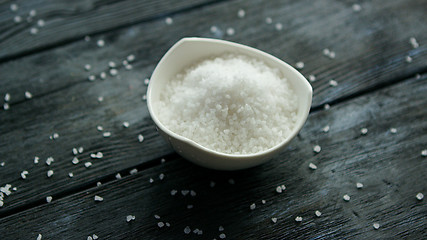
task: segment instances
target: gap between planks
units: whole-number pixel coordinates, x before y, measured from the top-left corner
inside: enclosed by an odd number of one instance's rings
[[[104,34],[109,32],[126,28],[143,23],[147,23],[161,19],[165,17],[165,16],[181,14],[195,10],[201,8],[221,3],[229,0],[213,0],[208,2],[207,2],[188,7],[174,11],[155,15],[155,16],[125,24],[120,25],[103,30],[87,33],[82,35],[78,35],[74,37],[56,42],[32,49],[26,50],[3,57],[0,57],[0,64],[15,60],[24,57],[29,56],[43,52],[59,47],[71,44],[82,39],[86,36],[95,36]]]
[[[136,169],[140,172],[145,170],[162,164],[162,159],[168,159],[167,163],[180,157],[177,153],[173,153],[130,167],[119,171],[115,173],[100,177],[94,180],[60,192],[52,195],[55,200],[61,199],[76,193],[89,190],[95,186],[97,182],[101,182],[104,184],[117,180],[115,176],[119,173],[123,177],[129,176],[132,169]],[[392,86],[403,82],[412,80],[415,74],[414,73],[408,74],[391,79],[385,83],[381,83],[376,86],[345,96],[336,99],[325,104],[335,105],[349,101],[360,97]],[[0,219],[34,208],[46,203],[44,199],[39,199],[26,204],[8,209],[1,213],[0,214]],[[323,105],[311,107],[310,114],[324,110]],[[420,72],[415,73],[421,76],[427,72],[427,67],[423,67]],[[43,94],[48,95],[49,93]]]

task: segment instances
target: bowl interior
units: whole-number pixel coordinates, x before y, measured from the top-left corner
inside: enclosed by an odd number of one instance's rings
[[[277,146],[265,152],[272,151],[285,145],[299,132],[306,120],[311,104],[312,94],[312,90],[311,86],[305,78],[296,70],[288,64],[273,56],[259,50],[243,45],[222,40],[202,38],[184,38],[175,44],[163,57],[152,74],[147,93],[147,102],[149,110],[153,120],[160,129],[162,131],[168,135],[183,141],[188,141],[200,148],[204,148],[196,143],[172,132],[161,123],[156,116],[161,109],[159,107],[160,94],[171,79],[188,67],[199,61],[209,57],[216,56],[226,53],[242,54],[259,59],[271,67],[279,69],[283,75],[288,79],[298,97],[298,105],[297,122],[290,136]],[[244,155],[234,155],[216,152],[212,150],[204,149],[207,151],[226,156],[235,156],[244,157]],[[251,155],[258,155],[262,153],[250,154]]]

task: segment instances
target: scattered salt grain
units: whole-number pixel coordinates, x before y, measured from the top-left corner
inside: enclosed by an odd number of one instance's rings
[[[390,128],[390,132],[393,134],[397,133],[397,129],[395,128]]]
[[[38,33],[38,29],[36,27],[32,27],[31,29],[30,27],[30,32],[32,35],[36,35]]]
[[[97,41],[97,46],[100,47],[104,47],[105,45],[105,41],[101,39]]]
[[[142,97],[142,100],[145,101],[146,101],[147,97],[145,93]]]
[[[222,232],[219,236],[220,239],[225,239],[226,237],[227,236],[223,233]]]
[[[188,206],[187,204],[187,209],[192,209],[194,206],[190,204]]]
[[[149,84],[149,79],[147,78],[144,79],[144,84],[147,85]]]
[[[154,217],[156,219],[160,219],[161,217],[159,215],[155,214]]]
[[[223,226],[219,226],[218,229],[218,231],[222,232],[223,230],[224,232],[224,227]]]
[[[22,22],[22,17],[20,16],[15,16],[13,19],[13,20],[15,23],[19,23]]]
[[[360,12],[362,8],[361,9],[361,5],[357,4],[353,4],[352,7],[353,11],[356,12]]]
[[[118,173],[115,175],[116,179],[121,179],[122,178],[120,173]]]
[[[96,77],[95,75],[89,75],[88,78],[89,81],[95,81]]]
[[[9,104],[8,103],[4,103],[3,106],[4,111],[5,110],[9,110],[10,108]]]
[[[103,132],[103,137],[106,138],[110,137],[111,136],[111,132]]]
[[[265,21],[267,24],[271,24],[273,22],[271,17],[266,17]]]
[[[89,236],[88,235],[87,240],[93,240],[92,236]]]
[[[111,76],[116,76],[118,74],[118,70],[113,68],[114,69],[110,69],[109,72]]]
[[[97,182],[96,186],[97,184],[97,188],[98,187],[102,185],[102,183],[101,182]]]
[[[42,240],[42,234],[38,234],[37,239],[35,240]]]
[[[312,74],[308,76],[310,82],[314,82],[316,79],[315,75]]]
[[[374,229],[377,230],[380,228],[380,224],[378,223],[374,223],[373,226]]]
[[[73,148],[72,151],[73,155],[77,155],[78,153],[78,152],[77,148]]]
[[[346,195],[343,196],[343,200],[346,201],[350,201],[350,196],[346,194]]]
[[[98,239],[98,236],[95,234],[93,234],[92,237],[94,240]]]
[[[83,153],[84,149],[83,147],[79,147],[78,150],[78,151],[80,154]]]
[[[151,177],[149,180],[150,183],[153,183],[154,181],[153,177],[152,179]]]
[[[240,18],[244,18],[245,16],[245,10],[241,9],[239,9],[237,13],[237,16]]]
[[[31,99],[32,98],[32,94],[28,91],[26,91],[25,94],[25,98],[27,99]]]
[[[197,195],[195,191],[193,190],[191,190],[190,193],[191,196],[194,197]]]
[[[165,227],[163,226],[166,225],[162,222],[158,222],[158,224],[157,224],[159,228]]]
[[[104,97],[102,96],[100,96],[97,98],[98,102],[103,102],[104,101]]]
[[[191,231],[190,227],[188,226],[187,225],[184,229],[184,233],[187,234],[189,234]]]
[[[129,215],[127,216],[126,217],[126,221],[129,222],[135,220],[135,216],[133,215]]]
[[[33,164],[38,164],[39,162],[39,157],[37,156],[35,156],[33,162],[35,163]]]
[[[13,187],[12,189],[13,191],[17,191],[17,187]]]
[[[329,104],[325,104],[324,107],[325,110],[329,110],[330,109],[330,105]]]
[[[235,34],[235,32],[234,28],[230,28],[232,27],[226,29],[226,31],[227,35],[231,36]]]
[[[296,223],[297,222],[302,222],[302,217],[298,216],[295,218]]]
[[[45,160],[47,161],[45,162],[47,166],[50,166],[53,161],[54,163],[54,158],[53,157],[49,157]]]
[[[418,193],[416,196],[416,197],[420,202],[424,197],[424,195],[422,193]]]
[[[101,72],[100,74],[100,78],[103,80],[106,79],[107,75],[105,72]]]
[[[131,54],[126,57],[126,58],[128,62],[131,62],[135,60],[135,55]]]
[[[317,169],[317,166],[315,164],[311,163],[310,162],[309,167],[310,169],[315,170]]]
[[[47,196],[46,198],[46,202],[49,203],[51,202],[53,198],[51,197],[53,196]]]
[[[359,189],[363,188],[364,185],[362,183],[358,182],[356,184],[356,188]]]
[[[250,206],[250,210],[254,210],[256,208],[256,204],[254,203],[253,202]]]
[[[427,157],[427,149],[425,149],[421,151],[421,156],[423,157]]]
[[[133,69],[133,66],[129,64],[125,66],[126,71],[127,70],[129,70]]]
[[[329,124],[328,126],[327,124],[326,126],[322,128],[322,131],[326,133],[329,132],[330,128]]]
[[[362,135],[366,135],[368,133],[368,129],[366,128],[361,128],[360,132],[361,132]]]
[[[112,61],[110,61],[109,60],[108,65],[110,68],[115,68],[116,67],[116,63]]]
[[[37,11],[33,9],[31,11],[30,9],[29,16],[31,17],[35,17],[37,15]]]
[[[19,8],[17,4],[13,3],[10,5],[10,10],[14,12],[16,12],[18,9]]]
[[[92,68],[90,64],[85,64],[84,67],[85,70],[88,71],[92,69],[90,68]]]
[[[173,19],[171,17],[167,17],[165,20],[165,22],[167,25],[171,25],[173,23]]]
[[[319,217],[323,214],[319,211],[317,210],[316,209],[315,214],[318,218]]]
[[[170,194],[172,195],[170,196],[175,196],[178,191],[174,189],[172,190],[171,190]]]
[[[104,199],[101,197],[97,195],[94,196],[94,201],[99,202],[103,201]]]
[[[336,87],[338,84],[338,82],[332,79],[332,80],[329,81],[329,85],[333,87]]]
[[[414,37],[411,37],[409,40],[409,42],[412,46],[414,48],[418,48],[419,46],[418,42],[417,41]]]
[[[136,174],[137,172],[138,174],[138,169],[135,168],[129,171],[131,172],[128,172],[132,175]]]
[[[9,93],[6,93],[4,97],[4,101],[8,102],[8,100],[9,102],[11,97]]]
[[[68,173],[68,176],[71,178],[74,176],[72,172]]]
[[[405,60],[407,63],[411,63],[413,60],[411,56],[407,56],[406,55]]]
[[[305,65],[304,62],[300,61],[298,62],[297,62],[295,66],[297,67],[295,68],[302,69],[303,69]]]
[[[276,187],[276,191],[277,193],[281,193],[286,190],[286,186],[285,185],[281,185]]]
[[[48,170],[47,173],[47,177],[51,178],[50,177],[54,174],[54,171],[52,170]]]
[[[26,176],[28,173],[29,172],[25,170],[21,172],[21,177],[22,179],[26,179],[28,177]]]
[[[321,151],[321,147],[319,145],[315,145],[313,148],[313,151],[316,153],[320,153]]]
[[[266,204],[266,200],[261,200],[262,204]]]
[[[40,27],[44,27],[45,25],[45,21],[43,19],[39,19],[37,22],[37,25]]]
[[[170,223],[168,222],[165,223],[166,227],[170,227]]]
[[[188,190],[181,190],[181,194],[184,196],[189,195],[187,194],[191,192]]]
[[[89,42],[91,40],[90,36],[85,36],[84,39],[84,41]]]
[[[129,122],[123,122],[123,127],[128,128],[130,126]]]
[[[142,134],[139,134],[138,137],[138,141],[142,143],[144,140],[144,138]]]
[[[270,219],[273,221],[271,222],[276,223],[277,222],[277,218],[274,217]]]
[[[5,165],[5,162],[1,162],[0,165],[2,167],[6,166]]]
[[[97,127],[98,132],[99,131],[103,131],[103,127],[99,125]]]
[[[84,164],[86,168],[88,168],[92,166],[92,163],[90,162],[85,162]]]
[[[275,25],[275,29],[279,31],[283,29],[283,27],[282,23],[276,23]]]
[[[159,173],[159,179],[162,180],[163,180],[165,176],[162,172],[160,175]]]

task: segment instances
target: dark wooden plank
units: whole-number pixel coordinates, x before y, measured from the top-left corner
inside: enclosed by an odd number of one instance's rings
[[[216,2],[211,0],[173,1],[133,1],[129,0],[121,1],[58,1],[38,0],[36,1],[24,1],[12,2],[6,1],[0,5],[0,50],[0,61],[13,57],[27,54],[40,49],[49,48],[58,44],[62,44],[80,39],[87,35],[103,32],[108,30],[130,25],[141,22],[148,21],[154,18],[161,18],[174,13],[195,7]],[[27,21],[31,10],[36,10],[36,15]],[[14,16],[21,16],[22,22],[18,23],[14,22]],[[17,12],[10,9],[11,4],[16,4],[18,8]],[[38,28],[38,34],[31,34],[31,28]],[[39,27],[37,21],[44,20],[45,26]]]
[[[11,183],[21,189],[10,197],[1,211],[7,211],[16,207],[29,206],[45,195],[76,191],[82,185],[93,182],[120,171],[157,158],[172,151],[156,133],[147,113],[146,105],[140,100],[145,91],[143,79],[149,76],[156,63],[168,48],[181,37],[196,35],[211,37],[220,37],[248,44],[274,54],[291,63],[302,59],[307,64],[302,73],[309,74],[315,72],[319,79],[313,84],[315,89],[314,107],[382,84],[388,84],[392,78],[414,73],[426,66],[426,48],[423,44],[423,32],[419,33],[417,16],[425,11],[420,2],[388,1],[384,3],[368,2],[363,4],[364,19],[352,12],[351,5],[332,1],[327,4],[317,3],[313,6],[307,2],[268,2],[264,4],[254,0],[223,3],[176,15],[172,26],[167,26],[162,19],[93,38],[106,40],[106,47],[98,48],[95,41],[88,42],[81,41],[59,48],[0,65],[0,72],[5,73],[6,81],[0,81],[0,94],[12,93],[11,110],[0,112],[0,151],[6,164],[2,171],[2,184]],[[133,71],[119,70],[120,77],[109,77],[104,81],[88,82],[87,77],[93,73],[97,74],[108,69],[107,63],[111,60],[119,63],[130,54],[135,54],[137,58]],[[102,161],[93,160],[92,169],[86,171],[82,164],[73,168],[71,149],[82,145],[86,150],[81,158],[84,162],[89,160],[89,153],[103,151],[106,155]],[[343,38],[350,35],[349,25],[373,34],[378,37],[361,41]],[[411,36],[417,36],[421,46],[413,51],[415,61],[408,65],[403,59],[410,47],[407,39]],[[321,51],[326,46],[338,46],[337,58],[333,60],[322,57]],[[277,21],[291,24],[280,32],[264,22],[268,15]],[[43,164],[48,156],[53,156],[57,161],[50,166],[55,172],[54,181],[44,176],[49,168]],[[95,130],[98,123],[114,134],[106,140]],[[306,4],[303,14],[309,16],[304,24],[294,20],[302,4]],[[394,21],[387,21],[374,17],[392,13],[401,17],[401,13],[409,13]],[[19,175],[24,169],[30,172],[28,179],[43,179],[43,184],[22,180]],[[223,31],[230,26],[236,28],[236,35],[226,36]],[[335,78],[340,84],[334,88],[325,87],[331,78]],[[240,8],[246,9],[246,17],[242,20],[235,15]],[[380,33],[398,31],[403,30],[395,39]],[[27,101],[23,100],[26,89],[33,93],[34,99]],[[147,138],[143,144],[138,143],[136,136],[142,132]],[[89,73],[82,69],[85,63],[92,63],[93,70]],[[53,142],[47,137],[57,131],[61,137]],[[209,31],[213,24],[222,30],[215,35]],[[31,161],[36,154],[43,162],[36,166]],[[123,129],[121,124],[124,120],[131,123],[131,129]],[[72,170],[77,176],[70,181],[66,175]],[[339,40],[329,34],[342,31]],[[104,96],[104,102],[99,104],[96,100],[98,96]],[[350,51],[351,46],[361,50],[355,53]],[[256,14],[259,8],[262,5],[262,14]],[[302,42],[310,46],[295,45]],[[392,63],[385,59],[395,59]]]
[[[318,111],[311,115],[301,133],[280,156],[266,164],[248,170],[235,172],[218,172],[200,168],[174,156],[168,158],[164,164],[137,173],[60,199],[54,201],[2,219],[0,226],[4,239],[35,238],[40,232],[44,239],[58,238],[65,239],[84,239],[93,233],[103,239],[139,238],[148,239],[181,239],[185,238],[220,239],[219,234],[226,233],[226,239],[402,239],[423,239],[427,233],[426,222],[427,205],[424,200],[418,201],[414,196],[419,192],[426,193],[427,163],[420,154],[427,140],[427,123],[424,118],[427,113],[425,93],[427,89],[427,74],[420,79],[412,79],[392,87],[334,106],[329,111]],[[186,226],[204,231],[202,236],[191,233],[189,237],[183,233]],[[281,195],[274,189],[284,183],[287,189]],[[323,146],[320,153],[314,155],[312,148],[316,144]],[[181,190],[194,190],[197,196],[182,195]],[[159,221],[171,223],[171,228],[157,226]],[[318,170],[309,170],[308,165],[311,161],[318,166]],[[135,215],[136,219],[130,223],[126,222],[126,215]],[[343,194],[349,194],[352,199],[348,202],[342,201]],[[324,134],[321,129],[329,123],[331,130]],[[94,195],[104,197],[103,202],[94,202]],[[365,135],[361,135],[360,130],[365,126],[370,131]],[[356,189],[355,182],[363,182],[364,188]],[[296,216],[304,217],[301,223],[294,222]],[[316,210],[323,212],[319,218],[313,214]],[[380,223],[380,228],[375,230],[372,223]],[[398,130],[394,134],[389,131],[393,126]],[[256,209],[250,210],[251,203],[256,203]],[[165,175],[164,180],[158,180],[161,173]],[[174,189],[178,191],[174,197],[170,192]],[[219,226],[225,227],[223,232],[218,231]],[[277,218],[277,223],[271,222],[273,217]],[[154,215],[159,215],[161,219],[155,219]],[[209,186],[213,180],[216,186]],[[194,207],[188,210],[188,204]]]

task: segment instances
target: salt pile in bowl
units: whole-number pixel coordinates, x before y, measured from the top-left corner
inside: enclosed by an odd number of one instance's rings
[[[269,149],[284,141],[290,134],[297,119],[297,98],[291,86],[278,70],[270,67],[260,60],[244,55],[238,55],[229,53],[216,57],[203,60],[187,69],[171,80],[160,96],[158,118],[170,130],[207,148],[222,153],[238,155],[258,153]]]

